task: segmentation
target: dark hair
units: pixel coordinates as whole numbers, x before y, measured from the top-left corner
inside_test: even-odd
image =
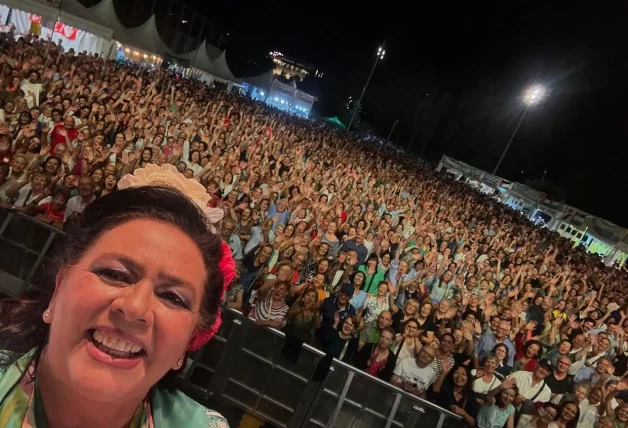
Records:
[[[454,385],[453,376],[456,371],[460,368],[464,369],[467,376],[467,383],[463,387],[463,391],[468,394],[471,390],[471,387],[474,379],[470,372],[469,368],[464,365],[460,364],[455,364],[448,374],[447,374],[445,382],[450,383],[448,384]],[[472,400],[474,398],[468,397]]]
[[[497,348],[502,347],[505,349],[506,353],[506,355],[504,359],[504,364],[508,365],[507,364],[509,360],[509,350],[507,346],[505,344],[501,343],[500,344],[496,344],[490,353],[496,355],[496,352]]]
[[[532,346],[533,345],[537,345],[539,348],[538,354],[533,358],[537,360],[537,361],[541,359],[543,355],[543,346],[541,342],[537,340],[528,340],[524,345],[524,356],[527,352],[528,348]]]
[[[55,264],[49,271],[54,273],[48,280],[49,285],[29,293],[23,297],[0,300],[0,349],[14,353],[11,358],[0,361],[0,366],[8,366],[30,349],[37,348],[36,359],[48,340],[49,325],[43,322],[42,315],[49,305],[54,289],[53,282],[56,272],[77,263],[89,248],[106,232],[129,221],[140,219],[151,219],[164,222],[177,227],[196,243],[202,255],[207,273],[204,297],[202,304],[198,329],[204,329],[215,321],[219,306],[222,292],[223,275],[218,267],[222,254],[221,236],[209,232],[208,221],[201,209],[178,191],[169,187],[143,186],[113,192],[89,204],[83,212],[76,228],[67,234],[56,257]]]

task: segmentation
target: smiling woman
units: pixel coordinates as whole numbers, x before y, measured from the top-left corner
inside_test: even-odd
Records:
[[[210,231],[210,222],[201,208],[184,194],[172,188],[155,186],[140,186],[114,192],[96,201],[85,209],[78,229],[67,237],[51,293],[40,292],[32,299],[0,301],[0,348],[4,357],[0,363],[0,426],[53,427],[223,427],[228,425],[219,414],[211,412],[177,391],[165,388],[166,379],[184,366],[187,352],[203,345],[218,328],[220,321],[219,305],[224,293],[224,283],[233,277],[233,262],[219,235]]]

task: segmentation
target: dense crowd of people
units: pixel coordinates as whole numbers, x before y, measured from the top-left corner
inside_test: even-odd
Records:
[[[425,398],[461,416],[466,425],[485,427],[628,427],[628,340],[627,271],[604,267],[600,259],[546,229],[537,228],[518,213],[410,157],[314,122],[290,116],[251,100],[163,70],[124,65],[85,53],[62,52],[56,44],[34,38],[3,34],[0,57],[0,206],[33,216],[59,228],[72,228],[88,203],[116,190],[117,180],[149,164],[173,164],[186,177],[200,181],[211,197],[209,205],[225,210],[220,232],[237,262],[238,275],[227,292],[225,304],[242,312],[257,324],[280,329],[414,395]]]

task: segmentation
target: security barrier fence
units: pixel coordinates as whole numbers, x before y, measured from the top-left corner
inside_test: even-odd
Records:
[[[281,331],[257,326],[237,311],[224,307],[222,326],[214,339],[188,359],[185,369],[178,380],[181,389],[196,400],[211,407],[214,402],[237,408],[277,427],[333,427],[350,428],[430,427],[445,428],[462,426],[460,417],[427,401],[423,400],[337,360],[333,360],[326,376],[320,376],[319,364],[324,356],[323,352],[306,344],[292,344]],[[0,209],[0,292],[8,296],[21,296],[33,286],[45,286],[51,283],[54,271],[52,255],[57,247],[62,244],[63,232],[27,216]]]

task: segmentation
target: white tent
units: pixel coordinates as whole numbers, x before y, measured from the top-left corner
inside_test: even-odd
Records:
[[[271,83],[274,76],[273,70],[272,69],[264,73],[256,76],[254,76],[241,78],[237,79],[237,83],[246,83],[250,85],[266,92],[266,93],[270,92]]]
[[[41,16],[43,20],[48,20],[54,22],[58,20],[60,10],[47,4],[36,0],[2,0],[2,4],[12,8],[27,12],[36,15]]]
[[[60,21],[63,23],[109,40],[113,39],[113,29],[107,26],[105,22],[96,16],[76,0],[62,0],[60,12]]]
[[[91,12],[113,29],[113,35],[115,39],[121,43],[151,54],[161,54],[165,52],[170,53],[158,33],[155,20],[155,15],[151,16],[145,23],[133,28],[126,28],[121,22],[118,17],[112,0],[103,0],[96,5],[88,9]]]
[[[212,63],[216,76],[220,78],[234,82],[237,80],[229,68],[227,64],[226,57],[226,51],[223,51],[221,55],[215,60]]]
[[[198,69],[211,74],[215,74],[214,68],[211,60],[208,54],[206,41],[203,41],[201,45],[196,49],[190,52],[183,54],[173,55],[178,58],[186,60],[190,62],[190,67]]]

